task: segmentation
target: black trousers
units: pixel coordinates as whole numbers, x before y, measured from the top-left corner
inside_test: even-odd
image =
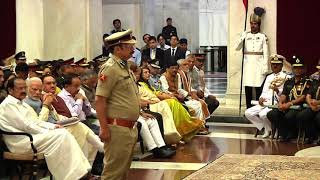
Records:
[[[149,110],[144,110],[144,112],[148,113],[154,116],[156,119],[158,123],[161,134],[164,139],[164,132],[163,119],[161,114],[156,112],[153,112]]]
[[[260,87],[255,87],[245,86],[245,90],[246,102],[247,109],[253,106],[252,104],[251,106],[251,100],[259,100],[259,98],[262,92],[262,88]],[[255,89],[256,94],[254,98],[253,96],[253,89]]]
[[[272,122],[270,123],[275,124],[279,131],[279,135],[284,138],[287,138],[288,136],[292,137],[296,135],[297,131],[297,124],[298,122],[296,117],[299,112],[300,111],[294,110],[289,110],[285,112],[279,111],[279,109],[274,109],[267,113],[267,118]]]
[[[315,127],[316,129],[317,134],[316,134],[319,138],[320,136],[320,112],[318,111],[314,119],[314,121],[316,125]]]
[[[305,129],[306,137],[311,138],[315,138],[318,136],[317,132],[320,132],[316,130],[320,127],[320,112],[315,112],[310,109],[312,108],[308,108],[303,110],[297,114],[297,120],[301,122],[302,128],[304,128]]]
[[[206,99],[205,97],[205,101],[208,107],[208,109],[211,115],[216,109],[217,109],[219,105],[219,101],[216,99],[211,98],[207,97]]]

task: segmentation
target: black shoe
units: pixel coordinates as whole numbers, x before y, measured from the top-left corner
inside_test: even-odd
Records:
[[[166,149],[164,145],[163,147],[159,148],[155,148],[152,150],[153,154],[154,157],[157,158],[168,158],[174,155],[175,153],[175,151],[169,150]]]
[[[173,153],[174,156],[176,154],[176,150],[172,148],[165,146],[164,146],[160,148],[166,149],[165,150],[170,152]]]
[[[307,138],[304,142],[304,144],[312,144],[314,140],[312,139],[314,138]]]
[[[104,155],[103,153],[98,152],[96,156],[95,160],[92,167],[91,173],[94,175],[101,175],[104,167],[103,161]]]
[[[175,151],[176,151],[177,148],[173,146],[169,145],[166,145],[165,148],[168,149]]]
[[[289,139],[287,135],[287,137],[280,136],[279,141],[280,142],[289,142],[290,138]]]

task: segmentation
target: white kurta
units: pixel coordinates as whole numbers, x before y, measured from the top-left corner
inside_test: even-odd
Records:
[[[15,98],[9,95],[0,105],[0,128],[9,132],[25,132],[30,133],[33,137],[33,142],[39,153],[44,153],[46,162],[49,170],[56,179],[69,180],[79,179],[87,173],[92,168],[81,150],[77,142],[71,134],[65,129],[54,129],[54,124],[49,123],[42,121],[29,119],[31,116],[26,103]],[[28,153],[32,152],[29,139],[27,136],[8,136],[4,135],[4,140],[9,150],[14,153]]]
[[[268,60],[269,56],[268,41],[266,35],[261,33],[252,34],[251,32],[244,32],[239,39],[236,44],[236,50],[241,50],[243,46],[243,42],[245,39],[244,53],[245,53],[244,57],[243,78],[243,85],[246,86],[256,87],[260,87],[264,81],[265,75],[268,71]],[[262,55],[258,55],[253,53],[262,53]]]
[[[94,134],[94,133],[91,129],[81,122],[77,123],[70,126],[65,127],[65,129],[69,131],[72,134],[90,163],[92,165],[95,159],[98,150],[102,152],[103,152],[103,144],[100,140],[98,136]],[[61,119],[65,119],[68,118],[61,115],[58,115],[54,108],[52,106],[53,110],[51,112],[47,107],[43,106],[39,114],[39,115],[35,112],[33,108],[27,104],[26,105],[30,112],[30,118],[32,118],[32,120],[36,120],[43,121],[47,122],[50,114],[58,121]]]
[[[189,112],[191,115],[196,117],[197,119],[204,120],[204,114],[203,116],[202,106],[200,102],[192,99],[188,99],[190,100],[184,102],[187,107],[189,108]],[[162,75],[160,78],[161,83],[163,91],[167,93],[172,94],[169,90],[169,85],[167,81],[165,76]],[[180,77],[178,73],[178,93],[183,95],[185,98],[188,94],[188,92],[183,89],[182,88],[181,78]]]
[[[246,110],[245,113],[246,118],[260,130],[264,127],[266,131],[271,131],[271,123],[268,119],[267,117],[267,113],[273,109],[264,106],[258,105],[256,105]],[[267,104],[271,105],[273,100],[275,105],[277,103],[278,98],[281,94],[283,89],[284,80],[283,83],[277,82],[276,85],[281,85],[277,88],[279,89],[279,93],[273,92],[273,91],[270,87],[271,83],[276,79],[280,78],[285,80],[288,76],[283,72],[279,72],[281,73],[275,74],[273,73],[267,76],[264,85],[260,98],[264,98],[265,100],[264,104],[267,105]]]

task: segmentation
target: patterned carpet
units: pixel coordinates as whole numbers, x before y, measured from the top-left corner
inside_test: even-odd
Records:
[[[295,156],[300,157],[311,157],[320,158],[320,146],[316,146],[314,147],[308,148],[298,151],[295,155]]]
[[[223,155],[223,156],[187,177],[186,176],[185,180],[194,180],[237,179],[286,179],[313,180],[320,179],[320,158],[295,157],[293,156],[265,155],[250,155],[228,154]]]

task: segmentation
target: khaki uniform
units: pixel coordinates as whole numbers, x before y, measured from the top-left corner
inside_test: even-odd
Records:
[[[99,75],[99,79],[96,91],[96,95],[108,98],[107,99],[107,105],[106,114],[109,119],[119,119],[131,121],[136,121],[138,118],[140,113],[140,109],[138,93],[138,88],[135,82],[135,77],[129,70],[125,62],[113,55],[111,55],[110,59],[102,66]],[[125,178],[127,172],[130,167],[133,149],[137,140],[137,128],[131,128],[115,125],[110,125],[111,140],[105,146],[104,168],[102,176],[102,179],[113,179],[117,180]]]

